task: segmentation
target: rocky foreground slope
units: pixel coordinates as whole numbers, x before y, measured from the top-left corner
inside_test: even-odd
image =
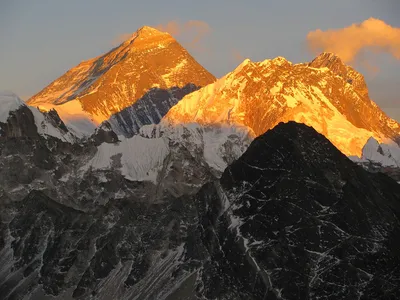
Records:
[[[152,192],[143,182],[128,183],[132,194],[118,197],[86,210],[72,208],[37,190],[33,190],[23,200],[7,203],[1,202],[0,249],[0,293],[4,299],[177,299],[395,299],[399,297],[400,270],[396,267],[400,264],[400,185],[385,175],[369,173],[349,160],[324,137],[305,125],[290,122],[278,126],[255,139],[245,153],[225,170],[220,180],[207,182],[195,195],[175,196],[164,190],[156,200],[148,194]]]

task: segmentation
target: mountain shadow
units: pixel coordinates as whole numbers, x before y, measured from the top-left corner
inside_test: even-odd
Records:
[[[139,130],[142,126],[152,124],[158,124],[171,108],[175,105],[185,96],[201,88],[192,83],[189,83],[182,87],[177,87],[177,86],[167,89],[153,88],[146,92],[147,93],[132,105],[111,116],[110,119],[102,123],[100,127],[111,127],[114,132],[119,135],[123,135],[126,137],[131,137],[139,132]]]

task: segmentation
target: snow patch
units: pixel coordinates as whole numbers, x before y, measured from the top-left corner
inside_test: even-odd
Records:
[[[95,169],[95,170],[120,169],[123,176],[129,180],[136,181],[151,181],[155,183],[157,179],[157,174],[162,167],[165,159],[169,153],[168,141],[163,138],[158,138],[148,139],[138,135],[127,139],[121,136],[119,137],[121,142],[114,144],[103,143],[99,146],[94,158],[90,160],[88,164],[81,169],[81,171],[86,171],[91,168]]]
[[[187,63],[187,59],[184,59],[173,68],[170,69],[169,72],[161,76],[165,82],[167,86],[172,86],[173,84],[171,80],[169,79],[175,76]]]
[[[281,90],[283,85],[282,82],[277,82],[274,87],[271,88],[270,91],[271,94],[274,95],[280,91]]]
[[[49,122],[45,119],[45,117],[42,112],[40,112],[37,108],[31,107],[29,107],[34,117],[35,123],[39,134],[43,135],[44,136],[51,136],[59,139],[66,142],[70,142],[70,143],[74,142],[74,136],[69,133],[65,133],[67,134],[62,133],[61,130],[55,127]]]
[[[382,166],[393,167],[400,167],[400,147],[393,142],[388,141],[388,143],[380,143],[375,139],[371,137],[367,142],[362,151],[362,155],[361,159],[364,161],[372,161],[381,164]]]
[[[84,137],[89,136],[94,133],[95,129],[100,123],[94,120],[91,115],[84,111],[81,104],[79,100],[73,100],[60,105],[56,105],[51,103],[44,103],[37,107],[40,108],[38,109],[47,111],[51,109],[55,109],[61,119],[70,131],[80,138]]]
[[[251,142],[254,134],[249,128],[244,126],[214,125],[201,125],[197,123],[175,124],[171,124],[163,120],[161,124],[157,125],[149,125],[143,126],[140,130],[140,135],[147,138],[156,138],[163,137],[185,146],[187,150],[191,152],[194,157],[200,158],[206,162],[209,167],[218,172],[223,172],[229,163],[227,157],[236,159],[241,156]]]
[[[298,105],[298,101],[293,97],[289,95],[283,95],[283,97],[286,101],[286,105],[291,108],[293,108],[297,106]]]

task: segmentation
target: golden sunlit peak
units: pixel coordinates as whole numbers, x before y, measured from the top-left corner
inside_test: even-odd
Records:
[[[278,56],[271,60],[271,62],[275,65],[281,66],[284,65],[289,65],[293,64],[284,57],[280,56]]]
[[[139,28],[137,32],[141,34],[158,35],[164,35],[169,33],[165,32],[164,32],[157,29],[156,28],[145,25],[140,28]]]
[[[316,59],[321,58],[319,59],[334,60],[340,59],[340,57],[334,53],[332,52],[323,52],[317,56]]]
[[[339,56],[332,52],[323,52],[314,58],[310,64],[315,66],[317,65],[320,67],[328,66],[332,66],[334,65],[341,68],[344,68],[345,66],[342,60]]]
[[[241,63],[235,68],[234,73],[240,72],[243,68],[244,67],[252,62],[251,61],[249,58],[245,58],[247,59],[244,59],[242,63]]]
[[[164,32],[157,29],[156,28],[145,25],[136,30],[134,33],[120,35],[117,39],[120,43],[121,41],[124,46],[134,43],[133,42],[138,39],[141,40],[146,40],[149,38],[161,38],[168,39],[168,40],[172,38],[167,32]]]

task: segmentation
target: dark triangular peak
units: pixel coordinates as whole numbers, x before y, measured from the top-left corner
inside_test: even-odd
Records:
[[[255,139],[243,156],[226,169],[220,182],[215,188],[207,186],[199,194],[198,204],[206,211],[201,219],[204,240],[216,262],[228,277],[237,279],[243,295],[255,295],[254,299],[262,299],[263,295],[270,295],[271,299],[358,299],[359,295],[364,295],[363,299],[397,299],[400,295],[398,284],[400,277],[400,223],[400,185],[383,174],[370,174],[352,162],[338,150],[323,136],[310,127],[293,122],[280,124],[263,135]],[[213,246],[213,241],[222,241],[219,247]],[[212,283],[218,285],[218,279]]]

